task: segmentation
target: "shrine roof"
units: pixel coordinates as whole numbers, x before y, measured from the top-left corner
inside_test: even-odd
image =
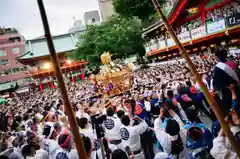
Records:
[[[29,59],[46,56],[50,55],[49,54],[49,52],[47,42],[45,37],[43,36],[33,39],[25,41],[25,51],[22,55],[20,59],[20,60],[24,60]],[[76,34],[72,33],[66,33],[68,34],[64,34],[53,36],[52,37],[56,52],[56,53],[60,53],[72,51],[72,50],[76,49],[76,45],[78,41],[79,43],[79,39]]]

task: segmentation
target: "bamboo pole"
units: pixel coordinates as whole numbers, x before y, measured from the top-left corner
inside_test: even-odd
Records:
[[[43,2],[42,0],[37,0],[41,16],[44,29],[45,33],[45,37],[46,37],[49,50],[55,73],[59,86],[66,110],[68,118],[73,136],[76,146],[76,148],[78,152],[79,158],[83,159],[87,159],[86,154],[81,137],[80,136],[79,127],[78,129],[76,118],[68,97],[67,90],[65,85],[60,67],[53,42],[47,18],[46,13]]]
[[[225,134],[228,138],[232,146],[235,150],[239,158],[240,156],[240,146],[237,142],[232,133],[229,126],[224,119],[224,116],[219,108],[218,104],[216,102],[208,90],[206,86],[203,82],[194,65],[187,53],[185,49],[178,39],[164,14],[163,13],[157,0],[152,0],[153,4],[154,4],[155,8],[163,22],[166,28],[172,39],[173,39],[181,54],[183,56],[187,63],[191,71],[199,85],[204,95],[207,99],[212,109],[220,123],[223,130]]]

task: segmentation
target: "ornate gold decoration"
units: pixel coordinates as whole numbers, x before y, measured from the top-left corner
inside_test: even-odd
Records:
[[[132,84],[132,71],[134,66],[131,62],[126,65],[122,65],[117,63],[114,63],[111,59],[111,54],[108,52],[104,52],[101,56],[101,61],[103,65],[101,66],[100,67],[100,73],[96,75],[91,75],[90,79],[91,79],[93,84],[97,85],[98,89],[98,93],[102,93],[106,99],[109,96],[116,95],[121,93],[130,89]]]

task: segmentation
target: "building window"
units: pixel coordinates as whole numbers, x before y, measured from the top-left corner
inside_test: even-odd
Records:
[[[0,56],[7,56],[7,54],[5,50],[0,50]]]
[[[20,72],[20,68],[13,68],[11,71],[14,73]]]
[[[20,50],[17,46],[16,48],[12,48],[12,52],[13,54],[17,54],[21,51]]]
[[[21,42],[21,38],[19,37],[12,37],[14,38],[9,38],[9,43],[14,43]]]
[[[7,66],[9,64],[8,61],[9,60],[0,60],[0,65],[3,66]]]

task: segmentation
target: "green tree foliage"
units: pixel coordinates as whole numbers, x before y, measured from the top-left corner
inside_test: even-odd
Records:
[[[90,25],[86,27],[85,32],[80,38],[80,42],[77,44],[77,48],[74,54],[75,58],[87,60],[91,66],[98,67],[100,64],[100,57],[103,52],[109,52],[116,58],[120,58],[125,57],[129,55],[136,54],[143,56],[145,53],[144,44],[143,46],[144,41],[141,37],[141,25],[140,21],[135,18],[122,18],[119,16],[111,16],[109,20],[99,25]]]
[[[154,6],[151,0],[113,0],[113,3],[115,11],[121,15],[121,16],[126,17],[137,17],[143,21],[148,21],[151,15],[152,15],[156,12],[154,8]],[[158,1],[160,5],[164,4],[166,0],[158,0]]]

